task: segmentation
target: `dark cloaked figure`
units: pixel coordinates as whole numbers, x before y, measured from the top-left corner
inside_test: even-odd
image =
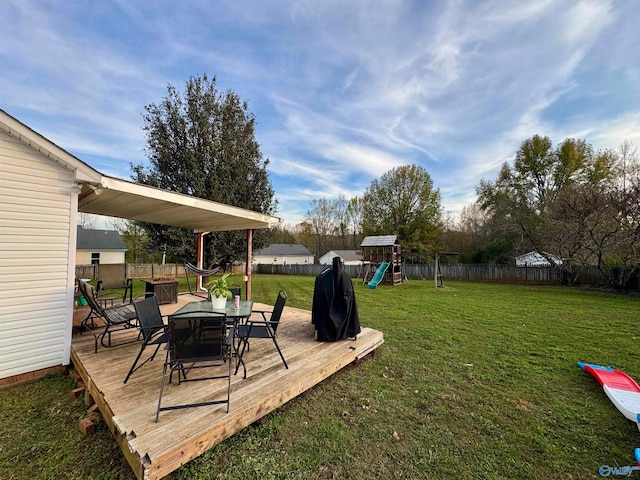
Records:
[[[335,341],[348,338],[355,338],[360,331],[359,317],[351,278],[343,269],[342,260],[338,257],[334,257],[332,268],[328,268],[317,276],[315,282],[312,309],[312,322],[315,326],[318,341]]]

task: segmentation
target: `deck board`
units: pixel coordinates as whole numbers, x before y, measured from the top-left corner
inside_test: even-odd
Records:
[[[137,343],[110,348],[100,348],[95,354],[92,334],[75,335],[72,344],[72,362],[85,382],[88,392],[97,404],[103,416],[136,476],[140,479],[159,479],[266,415],[356,360],[375,350],[384,340],[381,332],[364,327],[356,339],[337,342],[317,342],[309,311],[286,306],[284,310],[278,332],[278,342],[290,368],[286,370],[270,339],[253,339],[244,357],[247,367],[247,379],[242,379],[242,369],[232,379],[230,409],[227,414],[225,405],[217,405],[161,412],[159,423],[154,422],[165,352],[161,349],[155,359],[133,374],[125,386],[123,380],[140,347]],[[189,403],[211,400],[223,391],[227,384],[223,381],[205,381],[166,385],[162,404]],[[197,300],[181,294],[178,304],[162,305],[163,314],[171,313],[187,301]],[[134,330],[120,333],[119,338],[137,335]],[[270,309],[270,305],[256,304],[254,309]]]

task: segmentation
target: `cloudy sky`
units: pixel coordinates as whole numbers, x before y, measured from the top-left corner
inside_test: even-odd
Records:
[[[216,75],[220,91],[231,89],[244,99],[257,120],[257,134],[280,205],[278,215],[288,223],[300,222],[312,199],[359,196],[370,182],[398,165],[422,164],[442,193],[444,210],[454,213],[475,200],[475,188],[482,178],[494,179],[501,164],[512,159],[521,142],[535,134],[546,135],[556,144],[568,137],[582,138],[595,147],[617,149],[625,139],[640,147],[640,38],[637,21],[640,16],[640,3],[634,0],[550,1],[406,0],[192,0],[3,0],[0,4],[0,108],[103,173],[130,179],[130,164],[146,163],[142,114],[146,105],[160,102],[171,84],[181,92],[189,76]]]

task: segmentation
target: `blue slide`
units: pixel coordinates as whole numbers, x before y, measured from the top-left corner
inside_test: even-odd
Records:
[[[382,262],[376,271],[374,276],[371,281],[368,282],[368,288],[371,289],[375,289],[379,283],[380,283],[390,263],[386,262]]]

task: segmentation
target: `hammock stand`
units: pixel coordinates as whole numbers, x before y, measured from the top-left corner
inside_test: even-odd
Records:
[[[202,292],[193,291],[190,284],[189,275],[189,271],[196,276],[207,277],[215,274],[220,271],[221,267],[216,267],[210,270],[201,269],[188,262],[183,262],[188,289],[190,294],[193,295],[202,296],[201,294]],[[194,285],[194,289],[197,288],[195,283]]]

